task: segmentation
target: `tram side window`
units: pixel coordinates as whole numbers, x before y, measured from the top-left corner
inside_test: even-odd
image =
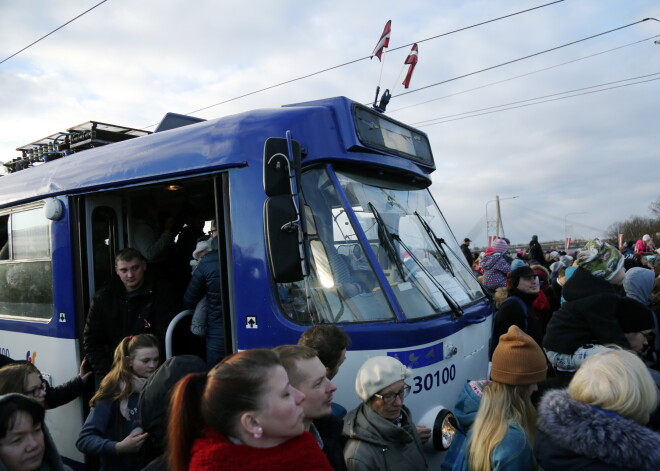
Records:
[[[31,210],[16,212],[6,215],[0,216],[0,241],[12,248],[0,257],[0,316],[21,317],[39,319],[51,319],[53,312],[52,275],[50,255],[49,222],[43,215],[43,208],[36,208]]]

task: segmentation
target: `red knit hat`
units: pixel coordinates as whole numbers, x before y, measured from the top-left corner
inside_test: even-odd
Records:
[[[546,357],[535,340],[525,333],[518,327],[514,325],[509,328],[507,333],[500,336],[499,342],[492,356],[491,378],[495,381],[510,385],[526,385],[538,383],[546,379],[547,369]]]

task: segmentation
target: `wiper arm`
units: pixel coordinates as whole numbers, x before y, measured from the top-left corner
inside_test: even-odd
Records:
[[[454,278],[455,276],[452,265],[443,247],[442,248],[442,243],[445,243],[444,239],[437,237],[434,232],[424,218],[416,211],[414,213],[416,217],[417,217],[432,243],[434,247],[440,255],[441,259],[441,263],[445,269],[449,271]]]
[[[368,205],[373,215],[378,226],[379,233],[383,236],[379,238],[384,241],[384,247],[390,257],[394,261],[401,276],[402,280],[406,280],[403,262],[402,261],[396,248],[393,243],[394,239],[393,234],[390,233],[380,215],[373,204],[369,201]]]
[[[438,281],[421,262],[409,247],[400,239],[398,235],[392,235],[402,246],[405,250],[409,252],[411,257],[421,270],[439,291],[452,311],[454,320],[463,315],[465,313],[460,306]],[[415,279],[414,275],[411,279]]]

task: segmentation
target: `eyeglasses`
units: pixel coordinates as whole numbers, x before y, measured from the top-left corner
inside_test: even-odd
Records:
[[[42,381],[41,385],[33,388],[32,390],[26,391],[26,395],[31,395],[29,396],[37,397],[41,395],[41,394],[45,394],[46,390],[46,382]]]
[[[213,229],[209,231],[208,230],[207,235],[212,236],[216,234],[217,233],[217,229]]]
[[[378,394],[374,394],[374,396],[380,399],[387,404],[392,404],[397,396],[402,400],[409,394],[411,390],[411,386],[406,384],[398,393],[389,393],[382,395]]]

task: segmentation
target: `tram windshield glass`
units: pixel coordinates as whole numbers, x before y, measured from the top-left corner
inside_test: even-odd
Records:
[[[349,208],[343,205],[337,189],[325,169],[318,168],[304,172],[302,180],[303,205],[307,232],[306,247],[310,272],[306,281],[279,284],[280,299],[285,311],[292,319],[300,322],[333,323],[384,321],[396,319],[393,308],[388,302],[378,276],[385,280],[394,294],[404,316],[408,319],[418,319],[452,312],[452,306],[463,306],[481,298],[484,294],[467,267],[465,260],[444,219],[428,191],[375,177],[341,171],[336,172],[340,187],[349,203]],[[360,240],[358,233],[364,233],[366,240]]]

